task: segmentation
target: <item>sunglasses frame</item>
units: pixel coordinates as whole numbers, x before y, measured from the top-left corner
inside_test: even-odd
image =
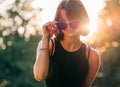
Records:
[[[58,28],[58,29],[63,30],[68,29],[66,28],[71,27],[73,29],[75,29],[80,25],[76,22],[71,22],[67,23],[63,21],[54,21],[56,24]]]

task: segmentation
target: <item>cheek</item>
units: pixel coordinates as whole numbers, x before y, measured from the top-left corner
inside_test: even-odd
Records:
[[[81,28],[77,28],[75,31],[77,35],[80,35],[81,33]]]

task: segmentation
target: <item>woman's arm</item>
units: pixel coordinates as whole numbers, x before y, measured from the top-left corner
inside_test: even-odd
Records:
[[[89,59],[89,69],[86,79],[84,83],[84,86],[82,87],[91,87],[91,86],[97,75],[101,64],[100,57],[97,51],[93,49],[92,50],[91,48],[90,52],[89,56],[90,54]]]
[[[43,35],[42,39],[39,43],[37,48],[36,59],[35,63],[33,67],[33,71],[35,79],[39,81],[41,81],[45,79],[48,73],[49,63],[49,57],[51,53],[52,46],[52,42],[50,40],[51,36],[52,36],[54,31],[55,31],[56,28],[55,23],[51,22],[47,23],[43,26]]]
[[[36,80],[40,81],[45,79],[47,75],[48,69],[49,65],[48,67],[49,63],[49,39],[44,37],[43,37],[39,44],[38,45],[37,50],[36,59],[33,69],[34,76]]]

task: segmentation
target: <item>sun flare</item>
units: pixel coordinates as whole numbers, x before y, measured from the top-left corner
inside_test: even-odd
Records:
[[[87,37],[83,37],[80,39],[84,40],[89,37],[96,31],[97,31],[97,19],[99,11],[104,7],[104,1],[102,0],[81,0],[83,3],[88,13],[89,19],[90,19],[90,23],[88,27],[89,27],[90,31],[89,35]],[[43,24],[49,21],[52,21],[54,17],[56,9],[60,1],[61,0],[34,0],[34,3],[33,1],[32,5],[34,8],[41,7],[42,7],[43,10],[41,14],[41,24]]]
[[[90,32],[87,37],[83,37],[80,39],[85,40],[93,35],[97,30],[98,24],[97,26],[98,20],[97,20],[99,12],[105,5],[103,0],[81,0],[83,3],[86,9],[90,20],[90,24],[88,26],[90,30]]]

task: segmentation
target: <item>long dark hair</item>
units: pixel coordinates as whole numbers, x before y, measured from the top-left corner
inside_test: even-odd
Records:
[[[84,6],[80,0],[62,0],[58,6],[55,16],[54,21],[59,21],[61,18],[61,11],[63,8],[66,12],[68,19],[69,19],[73,16],[78,19],[80,19],[83,24],[85,24],[89,23],[89,19],[88,15]],[[64,39],[64,35],[62,31],[58,29],[57,30],[55,33],[56,38],[60,40],[63,40]],[[82,33],[80,34],[84,35],[86,34]]]

